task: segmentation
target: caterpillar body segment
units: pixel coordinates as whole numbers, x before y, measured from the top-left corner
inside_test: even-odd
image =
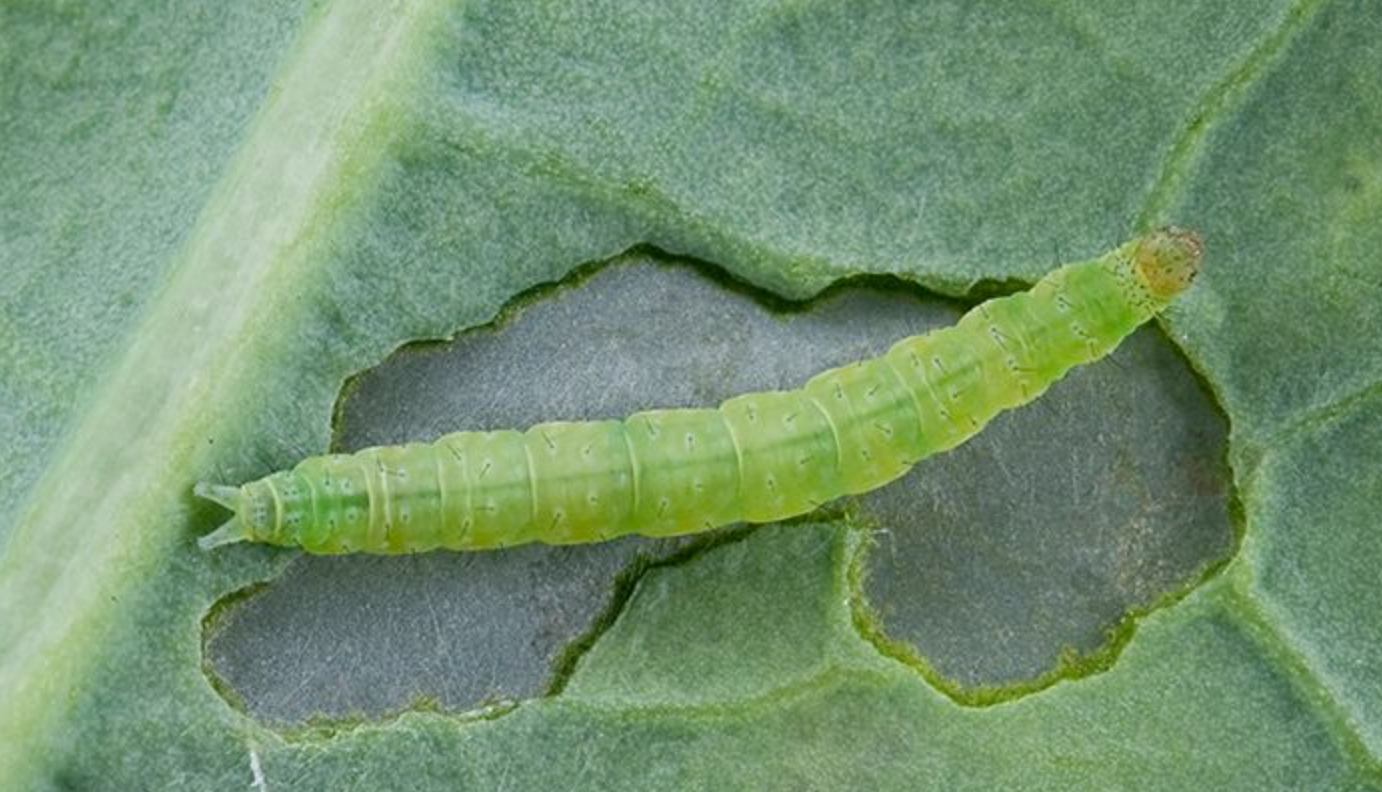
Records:
[[[1130,242],[1098,258],[1056,269],[1027,291],[981,303],[952,326],[901,340],[882,356],[822,372],[797,390],[751,393],[729,399],[717,408],[650,410],[619,420],[541,423],[524,431],[456,432],[438,440],[307,458],[295,467],[238,487],[198,484],[194,492],[234,511],[231,520],[199,541],[203,549],[245,540],[300,547],[311,553],[399,553],[496,548],[537,541],[557,544],[597,541],[631,533],[665,536],[703,531],[734,522],[768,522],[802,514],[841,496],[870,491],[906,473],[918,460],[961,444],[998,413],[1035,399],[1073,367],[1103,357],[1189,285],[1198,267],[1202,244],[1192,232],[1167,228]]]

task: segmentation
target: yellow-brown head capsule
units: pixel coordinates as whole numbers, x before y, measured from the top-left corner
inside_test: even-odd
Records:
[[[1203,250],[1202,240],[1194,231],[1174,227],[1169,227],[1152,232],[1141,239],[1133,253],[1133,266],[1151,295],[1159,301],[1166,302],[1187,288],[1193,281],[1198,272]]]

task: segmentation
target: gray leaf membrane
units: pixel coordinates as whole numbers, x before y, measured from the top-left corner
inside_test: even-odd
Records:
[[[866,562],[864,590],[888,637],[914,648],[933,669],[961,689],[1019,684],[1046,673],[1060,662],[1062,653],[1090,655],[1106,645],[1122,615],[1185,589],[1232,554],[1236,540],[1230,519],[1225,423],[1183,361],[1156,329],[1142,328],[1105,361],[1076,369],[1031,406],[999,416],[975,438],[949,453],[927,458],[897,484],[866,495],[864,507],[878,531]]]

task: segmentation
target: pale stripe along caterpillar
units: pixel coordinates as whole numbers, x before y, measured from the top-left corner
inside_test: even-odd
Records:
[[[293,468],[238,487],[198,484],[194,492],[234,510],[235,516],[199,543],[204,548],[245,540],[300,547],[312,553],[389,553],[496,548],[529,542],[568,543],[597,541],[631,533],[660,537],[701,531],[736,522],[766,523],[805,513],[833,499],[874,489],[898,477],[924,457],[954,447],[981,429],[998,412],[1033,400],[1074,366],[1103,357],[1189,285],[1198,268],[1202,244],[1193,232],[1164,228],[1095,259],[1058,268],[1027,291],[981,303],[953,326],[902,340],[880,357],[825,371],[797,390],[752,393],[730,399],[717,408],[652,410],[619,420],[542,423],[525,431],[457,432],[430,444],[417,443],[307,458]]]

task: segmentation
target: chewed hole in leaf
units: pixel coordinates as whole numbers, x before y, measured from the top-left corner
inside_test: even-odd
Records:
[[[900,483],[866,496],[863,511],[879,529],[861,567],[864,619],[888,652],[917,663],[954,696],[975,702],[1000,698],[1063,675],[1077,674],[1107,662],[1130,613],[1140,612],[1190,588],[1234,553],[1235,533],[1230,516],[1230,473],[1226,460],[1227,425],[1189,367],[1156,328],[1142,328],[1105,361],[1077,369],[1030,406],[998,416],[982,433],[952,452],[926,459]]]
[[[1103,364],[1083,388],[1077,378],[981,435],[968,449],[926,462],[909,476],[862,500],[866,511],[884,530],[868,563],[868,596],[883,628],[945,674],[969,684],[992,684],[1048,670],[1066,645],[1097,646],[1111,618],[1178,587],[1232,547],[1226,520],[1203,519],[1225,502],[1217,465],[1223,433],[1189,373],[1155,332],[1141,334],[1119,364]],[[518,301],[499,321],[449,342],[412,345],[354,380],[338,406],[336,450],[431,439],[462,429],[521,428],[543,420],[620,417],[650,407],[709,406],[748,391],[795,387],[825,368],[881,353],[898,339],[955,322],[961,308],[890,280],[842,285],[807,306],[786,306],[696,267],[638,252]],[[609,544],[388,558],[301,558],[263,592],[228,605],[207,636],[209,666],[251,713],[270,723],[292,725],[313,717],[379,716],[424,699],[455,712],[551,692],[574,665],[573,648],[594,639],[617,607],[616,580],[639,557],[664,558],[681,544],[632,538]],[[1144,467],[1177,459],[1208,478],[1142,479]],[[1085,515],[1131,515],[1117,523],[1056,519],[1043,503],[1058,499]],[[1131,411],[1117,394],[1169,388],[1168,394]],[[1046,603],[1048,618],[1031,629],[1031,612],[1010,607],[1017,601]],[[1170,427],[1204,409],[1194,432]],[[1183,493],[1187,480],[1199,488],[1198,512]],[[1139,457],[1128,438],[1150,443],[1151,455]],[[982,493],[983,508],[965,505],[965,493]],[[1004,635],[1000,652],[989,639]]]

